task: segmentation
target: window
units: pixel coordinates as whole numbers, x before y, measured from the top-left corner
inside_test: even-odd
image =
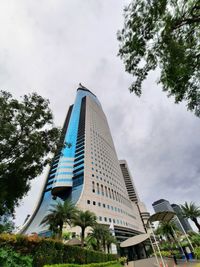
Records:
[[[115,200],[113,189],[112,190],[112,198]]]
[[[104,221],[107,222],[107,217],[104,217]]]
[[[92,183],[92,192],[95,193],[95,184],[93,180]]]
[[[99,182],[98,184],[97,182],[97,194],[100,194]]]
[[[109,194],[110,199],[111,197],[111,192],[110,188],[108,188]]]
[[[105,185],[105,192],[107,198],[108,196],[107,187]]]
[[[104,195],[104,192],[103,185],[101,185],[101,194]]]
[[[87,200],[87,204],[90,204],[90,200]]]
[[[96,203],[97,202],[93,201],[93,205],[96,205]]]

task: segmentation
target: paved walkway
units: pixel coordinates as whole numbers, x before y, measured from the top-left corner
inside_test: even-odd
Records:
[[[129,266],[125,265],[125,267],[160,267],[163,265],[158,265],[155,258],[148,258],[146,259],[135,261],[130,261],[128,265]],[[175,265],[173,260],[171,259],[165,259],[166,267],[200,267],[200,262],[195,261],[187,262],[178,262],[178,265]]]

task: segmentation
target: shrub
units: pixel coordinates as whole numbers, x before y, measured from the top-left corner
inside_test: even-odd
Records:
[[[85,264],[81,265],[77,264],[60,264],[50,265],[46,265],[43,267],[104,267],[117,263],[117,261],[111,261],[107,262],[97,263]]]
[[[194,252],[196,259],[200,259],[200,247],[196,247],[195,249],[194,247]]]
[[[127,262],[127,258],[125,257],[121,257],[117,260],[119,261],[121,265],[123,265]]]
[[[32,265],[32,258],[29,256],[23,256],[9,248],[0,248],[0,266],[5,267],[31,267]]]
[[[15,235],[5,234],[0,234],[0,247],[3,248],[9,246],[15,251],[23,255],[31,255],[33,259],[33,267],[41,267],[46,264],[67,263],[82,264],[91,263],[104,262],[111,261],[116,259],[115,255],[101,253],[101,252],[92,251],[79,247],[66,245],[59,241],[51,239],[47,239],[34,236]]]

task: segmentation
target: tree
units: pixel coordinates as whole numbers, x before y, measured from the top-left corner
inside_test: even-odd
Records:
[[[53,234],[58,236],[59,240],[60,239],[62,238],[62,234],[64,223],[69,224],[67,225],[71,226],[73,220],[76,215],[77,211],[77,209],[73,203],[67,200],[66,201],[62,203],[60,201],[55,204],[52,204],[51,207],[53,207],[49,210],[49,214],[46,215],[40,224],[49,225],[49,229],[51,230]]]
[[[199,233],[200,231],[200,224],[198,222],[197,218],[200,217],[200,207],[196,206],[197,205],[193,202],[189,203],[185,202],[184,205],[180,205],[182,212],[183,217],[190,219],[193,221],[198,229]]]
[[[177,229],[176,225],[172,222],[162,222],[162,224],[161,222],[155,232],[158,235],[165,236],[169,242],[172,241],[176,241],[176,239],[174,231],[178,230]]]
[[[200,28],[200,4],[198,0],[138,0],[132,2],[129,6],[125,8],[125,19],[124,28],[118,32],[118,39],[120,42],[119,56],[123,59],[126,71],[134,76],[135,79],[129,89],[140,97],[142,90],[142,83],[146,78],[149,72],[158,68],[160,69],[159,83],[161,83],[164,91],[168,91],[168,96],[175,96],[175,104],[184,100],[187,101],[187,108],[192,111],[198,116],[200,116],[200,52],[199,48]]]
[[[96,248],[97,250],[101,250],[103,248],[104,251],[106,251],[106,245],[109,253],[111,244],[114,243],[116,243],[116,240],[111,234],[108,227],[105,225],[99,224],[95,224],[92,229],[91,233],[89,234],[90,238],[91,239],[95,239],[96,241]]]
[[[60,238],[59,227],[59,222],[56,216],[56,212],[52,212],[52,209],[51,211],[50,209],[51,213],[47,214],[42,221],[41,224],[48,225],[49,227],[47,228],[51,231],[52,235],[50,235],[54,238],[58,237],[59,238]]]
[[[49,162],[48,154],[56,149],[56,143],[59,137],[60,132],[59,128],[53,127],[53,116],[49,106],[49,101],[35,93],[27,95],[24,95],[21,101],[14,99],[10,93],[4,91],[0,91],[0,186],[1,190],[0,199],[0,216],[6,213],[13,214],[14,208],[18,205],[20,201],[30,189],[30,181],[39,175],[43,169]]]
[[[5,233],[10,233],[14,230],[15,226],[13,221],[11,220],[10,216],[5,214],[5,215],[1,217],[0,222],[0,233],[7,232]]]
[[[107,235],[106,236],[105,241],[107,249],[107,252],[110,253],[110,249],[112,244],[117,244],[117,240],[116,240],[115,236],[114,236],[108,231]]]
[[[91,227],[95,225],[97,220],[96,215],[88,210],[85,211],[79,210],[73,220],[74,227],[75,226],[80,226],[81,228],[81,245],[83,248],[84,244],[85,234],[85,230],[87,227]]]

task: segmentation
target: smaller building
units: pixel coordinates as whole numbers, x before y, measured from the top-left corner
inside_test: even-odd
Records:
[[[140,215],[141,219],[143,223],[144,228],[146,231],[146,225],[148,220],[150,216],[150,214],[147,210],[145,205],[140,199],[133,181],[130,170],[129,169],[128,164],[126,160],[119,160],[120,166],[124,180],[128,194],[129,198],[134,205],[136,205]]]
[[[177,204],[173,204],[171,205],[169,201],[164,199],[160,199],[156,201],[152,204],[155,212],[170,211],[175,212],[177,217],[174,220],[174,222],[179,230],[179,231],[184,232],[184,231],[187,232],[192,230],[192,228],[189,223],[188,220],[181,215],[181,208]]]
[[[186,232],[191,231],[192,231],[192,228],[187,219],[182,216],[181,210],[180,206],[176,204],[173,204],[171,205],[177,216],[183,227]]]

